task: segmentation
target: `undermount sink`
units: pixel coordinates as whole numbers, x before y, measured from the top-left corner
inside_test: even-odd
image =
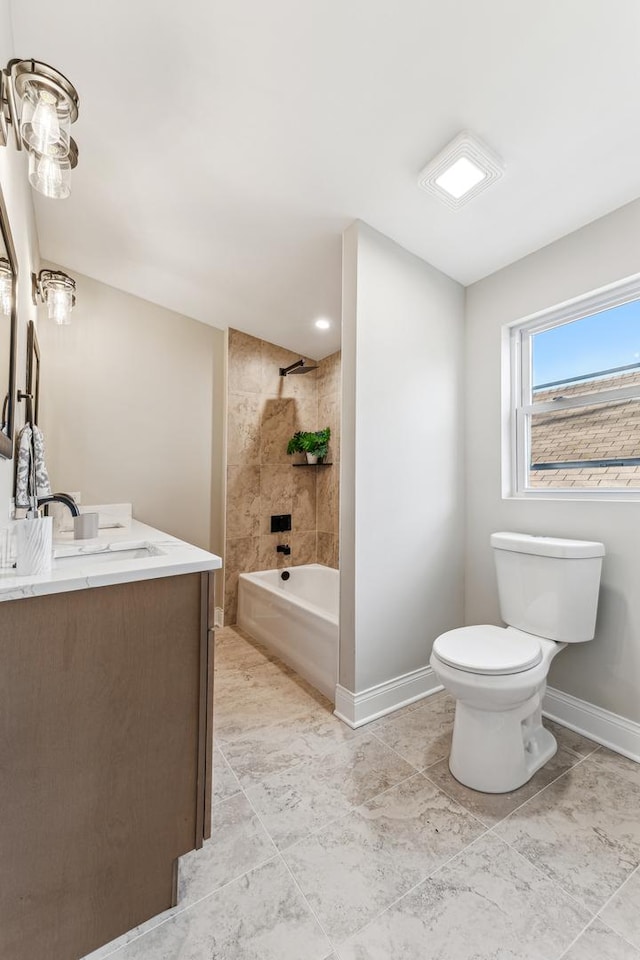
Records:
[[[166,552],[151,543],[125,544],[120,545],[116,543],[103,547],[79,546],[75,548],[69,544],[59,548],[54,548],[54,560],[65,565],[73,561],[81,561],[89,558],[92,565],[96,564],[107,564],[120,561],[145,559],[155,557],[165,556]]]

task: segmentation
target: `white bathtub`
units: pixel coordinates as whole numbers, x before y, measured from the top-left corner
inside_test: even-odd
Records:
[[[310,564],[286,568],[289,578],[282,580],[283,570],[271,570],[241,574],[239,578],[237,625],[266,646],[334,703],[338,666],[339,620],[339,571],[319,564]]]

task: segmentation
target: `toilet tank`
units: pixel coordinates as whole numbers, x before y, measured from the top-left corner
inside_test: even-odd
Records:
[[[568,643],[590,641],[594,636],[604,544],[596,542],[539,537],[516,533],[501,532],[492,534],[491,545],[494,551],[501,615],[506,624],[528,633],[560,642]]]

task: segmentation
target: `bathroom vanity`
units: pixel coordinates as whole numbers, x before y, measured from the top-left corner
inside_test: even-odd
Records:
[[[221,566],[221,559],[134,521],[128,529],[106,532],[83,548],[70,543],[47,576],[18,578],[5,569],[0,576],[0,904],[0,957],[10,960],[76,960],[177,902],[177,857],[201,845],[210,832],[213,665],[213,571]]]

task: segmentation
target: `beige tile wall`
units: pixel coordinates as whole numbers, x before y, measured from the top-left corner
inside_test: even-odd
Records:
[[[341,353],[337,352],[319,362],[319,368],[317,372],[318,394],[318,427],[331,426],[331,440],[328,460],[332,461],[333,466],[319,467],[317,471],[317,489],[316,493],[317,511],[316,519],[317,537],[317,558],[319,563],[338,568],[339,564],[339,486],[340,464],[340,427]]]
[[[336,567],[338,555],[339,409],[340,353],[320,361],[318,370],[304,375],[279,377],[279,368],[299,359],[299,355],[235,330],[229,330],[226,538],[225,547],[225,624],[236,623],[238,573],[319,561]],[[335,466],[292,468],[292,463],[300,458],[286,455],[287,442],[296,430],[314,430],[331,425],[332,441],[329,458]],[[292,513],[292,531],[285,534],[270,534],[270,516],[281,513]],[[292,554],[287,557],[275,551],[278,543],[289,543]]]

